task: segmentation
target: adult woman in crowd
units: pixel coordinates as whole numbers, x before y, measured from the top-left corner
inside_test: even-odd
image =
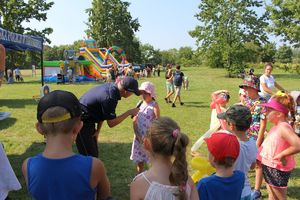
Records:
[[[275,94],[277,92],[273,92],[273,88],[275,87],[279,90],[283,91],[287,91],[285,89],[276,82],[274,77],[271,75],[273,68],[272,64],[271,63],[267,63],[264,68],[264,73],[260,78],[260,96],[268,100],[271,96]]]

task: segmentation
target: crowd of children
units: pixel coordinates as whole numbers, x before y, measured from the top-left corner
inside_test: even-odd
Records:
[[[260,188],[264,179],[267,187],[269,199],[287,199],[287,191],[288,183],[291,173],[295,167],[294,155],[300,151],[300,139],[297,135],[300,129],[300,92],[296,91],[291,92],[291,95],[284,91],[279,91],[267,101],[259,95],[259,80],[254,74],[244,77],[243,82],[239,86],[239,102],[227,108],[230,97],[228,90],[220,90],[212,93],[212,110],[210,130],[192,147],[192,156],[200,156],[197,152],[203,140],[207,145],[209,162],[214,167],[216,172],[210,176],[199,180],[196,185],[189,175],[186,156],[189,139],[182,131],[177,123],[169,117],[160,117],[160,110],[156,98],[155,85],[150,82],[143,82],[139,88],[142,99],[138,104],[139,111],[137,115],[133,117],[133,125],[134,135],[130,159],[136,164],[137,174],[130,185],[130,199],[135,200],[143,199],[148,200],[198,200],[216,200],[220,199],[243,200],[249,200],[261,198]],[[29,192],[34,199],[110,199],[110,183],[103,162],[97,158],[74,153],[72,147],[83,125],[81,120],[82,106],[74,94],[65,91],[55,90],[41,98],[38,104],[36,130],[45,137],[47,141],[44,151],[40,154],[23,161],[22,170]],[[166,74],[166,83],[169,90],[165,99],[168,103],[172,92],[176,92],[175,99],[171,101],[174,106],[177,98],[182,106],[180,96],[180,89],[185,80],[178,64],[174,73],[169,65]],[[255,181],[254,190],[251,190],[248,174],[251,169],[255,169]],[[272,124],[271,130],[267,131],[267,120]],[[176,88],[172,90],[170,83],[174,83]],[[176,75],[179,80],[176,85],[174,79]],[[145,164],[150,164],[147,171]]]

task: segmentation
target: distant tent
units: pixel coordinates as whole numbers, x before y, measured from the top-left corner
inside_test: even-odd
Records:
[[[43,38],[41,37],[25,35],[14,33],[1,28],[0,29],[0,44],[1,44],[7,49],[5,50],[27,51],[25,50],[32,51],[36,51],[40,52],[41,58],[42,81],[42,85],[44,85],[43,76]]]

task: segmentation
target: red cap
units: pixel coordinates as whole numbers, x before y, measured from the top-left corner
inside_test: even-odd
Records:
[[[240,150],[240,146],[236,136],[232,134],[228,133],[220,132],[216,132],[211,135],[211,137],[204,139],[207,144],[209,152],[214,156],[215,160],[220,161],[222,161],[224,158],[229,157],[236,159],[239,155]]]

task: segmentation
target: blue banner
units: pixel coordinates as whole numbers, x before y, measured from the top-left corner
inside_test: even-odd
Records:
[[[37,37],[25,35],[23,35],[11,32],[4,29],[0,28],[0,44],[3,44],[6,48],[16,50],[23,51],[27,50],[31,50],[42,51],[43,47],[43,38],[41,37]]]

